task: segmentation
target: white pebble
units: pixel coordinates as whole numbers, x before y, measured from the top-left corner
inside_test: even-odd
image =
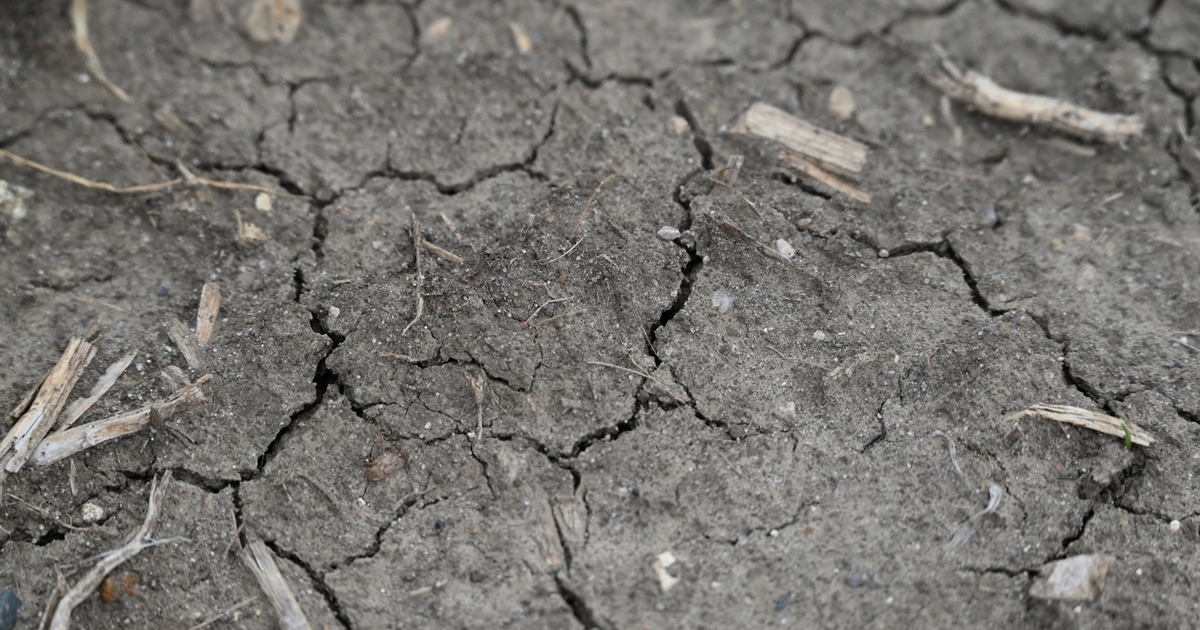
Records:
[[[822,331],[817,331],[813,333],[813,339],[819,341],[824,341],[827,337],[826,333]]]
[[[680,237],[680,232],[677,228],[670,226],[663,226],[658,230],[657,235],[659,238],[665,241],[672,241]]]
[[[711,300],[711,304],[712,308],[723,314],[727,313],[732,307],[734,300],[734,298],[724,290],[718,290],[713,293]]]
[[[270,195],[266,193],[260,193],[256,196],[255,205],[257,209],[264,212],[268,212],[272,210],[272,199]]]
[[[781,238],[775,241],[774,246],[777,252],[786,259],[791,259],[795,257],[795,248],[786,240]]]
[[[87,502],[80,506],[81,516],[84,522],[93,523],[103,519],[105,515],[105,510],[100,506],[91,502]]]
[[[330,306],[328,310],[329,315],[331,319],[336,318],[340,315],[340,309],[335,306]]]
[[[1180,529],[1181,525],[1180,520],[1172,520],[1169,524],[1169,530],[1172,534],[1176,532]]]
[[[878,257],[881,258],[887,258],[890,256],[890,252],[886,249],[880,249],[878,252]]]

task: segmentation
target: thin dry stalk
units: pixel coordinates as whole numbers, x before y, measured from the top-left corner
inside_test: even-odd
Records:
[[[206,385],[213,375],[206,374],[180,390],[164,401],[56,433],[41,441],[32,455],[34,463],[39,466],[48,465],[91,447],[141,430],[150,424],[156,411],[160,417],[169,418],[179,409],[203,401],[212,390]]]
[[[593,202],[602,188],[612,179],[623,174],[618,173],[614,173],[605,177],[596,187],[586,203],[578,218],[572,233],[572,237],[578,232]]]
[[[732,134],[752,135],[776,142],[825,170],[850,179],[855,179],[865,165],[868,147],[856,141],[820,128],[766,103],[759,102],[754,104],[744,113],[730,130]]]
[[[484,377],[481,375],[475,376],[468,371],[464,371],[464,376],[468,382],[473,392],[477,409],[477,419],[476,440],[482,439],[483,427],[482,422],[483,418],[484,386]]]
[[[103,182],[98,182],[67,172],[55,169],[4,150],[0,148],[0,157],[7,158],[17,167],[30,168],[84,187],[116,194],[139,194],[159,192],[181,185],[262,192],[286,198],[303,198],[299,196],[257,185],[217,181],[195,176],[189,172],[178,162],[177,166],[184,177],[164,182],[124,187],[119,187]]]
[[[412,240],[414,249],[416,280],[416,288],[417,300],[415,316],[401,332],[401,336],[407,333],[410,328],[420,319],[423,313],[424,303],[422,292],[423,284],[423,279],[421,265],[421,244],[420,227],[414,215],[411,227]]]
[[[50,630],[68,630],[72,612],[81,603],[88,598],[110,572],[145,548],[154,529],[171,479],[171,473],[167,470],[159,480],[153,481],[146,515],[142,525],[125,545],[103,558],[68,591],[58,600],[49,626]]]
[[[688,401],[679,397],[662,381],[653,375],[639,369],[638,370],[627,368],[609,363],[596,361],[587,361],[588,364],[606,367],[622,371],[645,378],[657,384],[676,402],[680,404],[687,404]]]
[[[422,240],[421,245],[438,257],[449,262],[458,263],[463,263],[463,258],[437,245],[425,240]]]
[[[221,303],[220,286],[214,283],[206,283],[203,287],[197,316],[196,333],[196,342],[202,346],[206,345],[210,342],[216,323]]]
[[[113,83],[106,77],[99,59],[90,41],[88,25],[88,0],[74,0],[72,7],[72,22],[75,42],[79,50],[85,56],[87,69],[99,83],[111,92],[123,102],[133,104],[132,99],[118,86]]]
[[[998,509],[1004,494],[1004,490],[1000,485],[993,483],[989,485],[989,503],[986,507],[973,515],[956,533],[950,542],[946,545],[946,549],[952,549],[966,543],[977,532],[981,519],[985,516],[994,512]]]
[[[967,104],[990,116],[1022,124],[1043,125],[1075,137],[1109,143],[1119,143],[1142,135],[1144,126],[1140,116],[1103,113],[1053,98],[1019,92],[1001,87],[988,77],[974,71],[961,71],[938,45],[934,47],[940,62],[933,70],[924,73],[925,80],[952,99]]]
[[[46,435],[55,424],[56,420],[77,380],[93,354],[93,349],[90,343],[80,338],[72,338],[61,358],[47,376],[37,395],[27,411],[8,433],[0,444],[0,463],[4,463],[0,478],[7,473],[14,473],[20,470]]]
[[[188,336],[188,332],[186,326],[176,318],[172,317],[168,331],[168,336],[176,345],[191,368],[198,369],[202,364],[198,351],[194,343]]]
[[[119,360],[110,365],[103,376],[99,379],[87,397],[74,401],[60,416],[56,423],[55,431],[60,431],[70,426],[87,412],[115,383],[132,362],[137,352],[130,352]]]
[[[269,549],[261,540],[251,538],[243,551],[242,558],[243,562],[253,573],[276,612],[279,619],[280,630],[310,630],[310,626],[292,590],[280,572]]]
[[[914,417],[918,418],[922,417],[927,413],[938,406],[942,402],[969,384],[981,373],[987,369],[985,366],[979,366],[963,381],[958,385],[936,399]]]
[[[1036,404],[1027,409],[1007,416],[1004,421],[1013,421],[1026,417],[1034,417],[1079,426],[1099,432],[1123,438],[1128,437],[1132,443],[1148,446],[1156,441],[1148,432],[1131,422],[1103,414],[1076,407],[1063,405]]]

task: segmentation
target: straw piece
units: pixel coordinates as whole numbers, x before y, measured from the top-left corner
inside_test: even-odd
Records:
[[[59,361],[48,375],[29,409],[12,428],[0,443],[0,461],[3,465],[0,478],[6,474],[18,472],[30,457],[37,446],[53,426],[71,391],[93,353],[92,345],[80,338],[72,338]]]
[[[195,339],[197,343],[202,346],[207,345],[211,339],[218,316],[221,303],[220,286],[214,283],[206,283],[203,287],[198,310]]]
[[[130,352],[119,360],[110,365],[103,376],[97,381],[90,393],[86,398],[79,399],[72,403],[56,422],[55,430],[60,431],[70,426],[86,413],[115,383],[120,376],[128,367],[136,355],[136,352]]]
[[[86,65],[90,73],[95,77],[98,82],[125,103],[133,103],[132,99],[118,86],[113,83],[106,77],[97,54],[90,41],[87,18],[88,4],[87,0],[74,0],[72,6],[72,22],[75,40],[77,47],[86,59]]]
[[[176,345],[191,368],[195,369],[199,368],[202,364],[195,344],[188,337],[188,332],[186,326],[176,318],[172,317],[168,331],[168,336]]]
[[[272,604],[279,618],[279,626],[281,630],[310,630],[310,626],[290,587],[281,574],[270,551],[262,541],[257,539],[250,539],[242,555],[242,560],[255,576],[264,592]]]
[[[868,147],[856,141],[820,128],[766,103],[759,102],[754,104],[744,113],[730,130],[733,134],[752,135],[777,142],[813,162],[821,168],[847,178],[855,179],[865,165]]]
[[[1036,404],[1027,409],[1007,416],[1004,421],[1012,421],[1025,417],[1033,417],[1071,424],[1122,438],[1128,437],[1132,443],[1148,446],[1156,441],[1150,433],[1131,422],[1103,414],[1072,406],[1041,404]]]
[[[212,389],[206,385],[213,375],[206,374],[193,383],[186,386],[161,403],[156,403],[57,433],[44,439],[33,454],[33,462],[39,466],[45,466],[97,445],[141,430],[151,423],[155,412],[161,417],[169,418],[179,409],[205,400]]]
[[[150,537],[155,527],[171,478],[171,473],[168,469],[160,479],[152,482],[149,503],[143,523],[128,543],[103,558],[78,582],[58,600],[49,626],[49,630],[68,630],[72,613],[75,608],[90,596],[108,574],[118,566],[136,555],[150,543]]]

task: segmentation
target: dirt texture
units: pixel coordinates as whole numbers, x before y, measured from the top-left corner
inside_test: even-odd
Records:
[[[68,340],[102,321],[98,355],[76,388],[83,394],[118,357],[136,350],[136,361],[85,422],[169,396],[165,367],[214,376],[211,400],[139,433],[9,477],[0,504],[0,586],[22,599],[17,628],[35,628],[59,578],[77,579],[79,561],[122,544],[144,516],[151,479],[167,469],[176,477],[155,538],[185,537],[143,551],[117,571],[136,580],[135,592],[108,604],[93,596],[75,611],[75,627],[276,628],[276,615],[238,555],[248,536],[265,540],[314,628],[749,628],[753,627],[1200,628],[1200,224],[1200,129],[1200,5],[1191,0],[958,0],[307,2],[294,42],[255,44],[239,21],[246,0],[91,0],[91,38],[109,78],[133,98],[124,104],[90,76],[72,38],[69,3],[7,0],[0,4],[0,149],[89,179],[127,187],[190,174],[286,191],[262,210],[253,191],[191,186],[132,196],[92,190],[0,160],[0,179],[33,191],[25,216],[0,213],[0,409],[7,413],[55,362]],[[912,51],[928,54],[934,46],[1003,86],[1145,119],[1145,135],[1118,145],[1091,144],[951,106],[961,143]],[[727,132],[740,113],[760,100],[869,146],[862,204],[779,164],[776,147]],[[1044,564],[1086,553],[1115,558],[1094,601],[1040,600],[1029,593]],[[1137,423],[1158,441],[1128,450],[1120,439],[1049,421],[1004,417],[1038,403],[1074,405]],[[223,301],[215,335],[191,368],[167,335],[171,318],[193,322],[204,283],[220,284]],[[842,121],[828,107],[835,86],[853,93],[854,115]],[[746,162],[732,188],[709,177],[734,154]],[[239,236],[239,222],[262,228],[265,242]],[[790,261],[772,253],[782,238],[796,250]],[[99,520],[84,520],[84,503],[103,508]]]

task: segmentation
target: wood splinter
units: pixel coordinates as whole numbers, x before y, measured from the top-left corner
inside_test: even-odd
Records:
[[[935,44],[934,48],[940,61],[934,69],[923,74],[925,80],[950,98],[973,107],[987,115],[1017,123],[1043,125],[1075,137],[1109,143],[1118,143],[1143,135],[1144,124],[1140,116],[1104,113],[1079,106],[1059,99],[1019,92],[1002,87],[986,76],[971,70],[964,72],[949,59],[945,51]]]
[[[730,133],[738,135],[751,135],[778,143],[784,148],[779,157],[780,161],[824,185],[861,203],[870,203],[870,195],[844,180],[856,180],[866,163],[868,147],[857,141],[817,127],[780,109],[759,101],[751,106],[730,129]]]
[[[167,470],[160,479],[152,481],[147,513],[141,526],[134,534],[128,543],[105,556],[52,606],[53,612],[49,626],[49,630],[68,630],[73,610],[90,596],[110,572],[151,544],[150,537],[154,529],[171,480],[171,473]],[[49,616],[49,608],[45,616]]]

